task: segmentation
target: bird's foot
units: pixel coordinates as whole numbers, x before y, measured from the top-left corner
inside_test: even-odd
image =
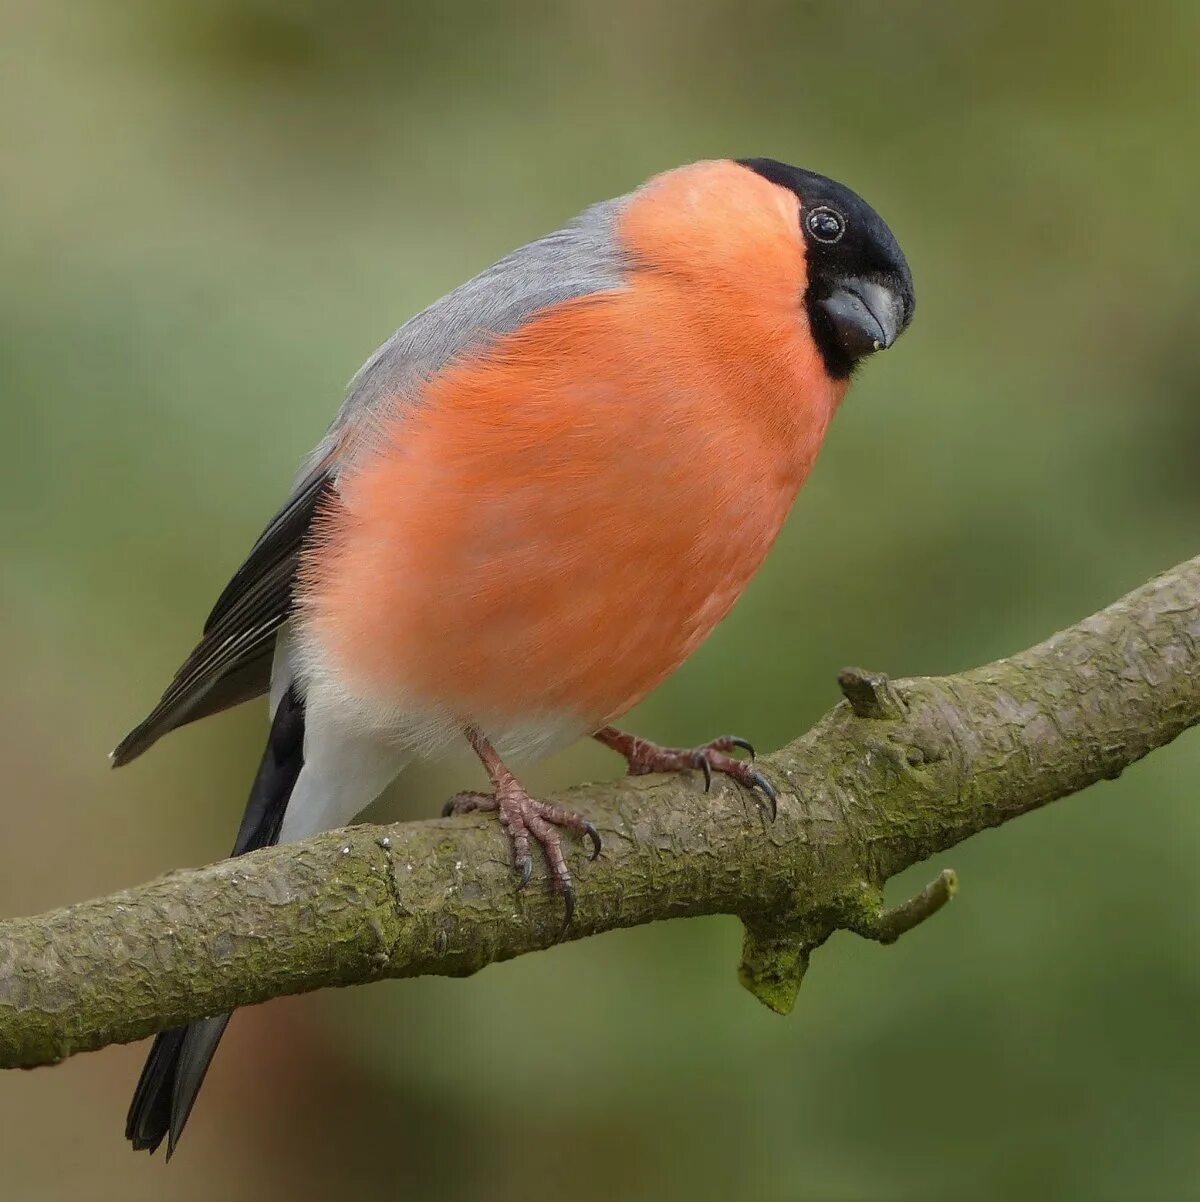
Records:
[[[494,793],[464,792],[450,799],[443,808],[443,817],[480,811],[498,811],[500,824],[510,840],[515,868],[519,875],[518,890],[530,884],[533,868],[530,840],[540,844],[555,890],[563,896],[565,911],[563,935],[570,926],[575,908],[574,884],[562,847],[561,828],[577,831],[591,839],[593,849],[590,858],[595,861],[601,850],[601,838],[595,826],[581,815],[556,804],[539,801],[529,795],[521,784],[509,773],[498,781]]]
[[[714,772],[726,775],[753,792],[772,821],[776,818],[778,792],[765,775],[753,765],[754,748],[747,740],[734,736],[723,736],[694,748],[667,748],[612,727],[605,727],[593,735],[599,742],[620,754],[627,760],[630,775],[698,770],[703,773],[706,792],[710,788]],[[750,757],[749,761],[740,759],[730,753],[738,749],[746,751]]]

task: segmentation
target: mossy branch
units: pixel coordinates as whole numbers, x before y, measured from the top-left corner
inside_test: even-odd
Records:
[[[1019,655],[953,676],[894,681],[854,669],[841,674],[846,699],[803,736],[761,762],[780,790],[779,820],[767,826],[755,800],[725,782],[706,796],[695,779],[640,777],[573,790],[560,800],[591,815],[604,836],[605,855],[592,865],[577,851],[578,906],[571,939],[660,919],[720,913],[737,914],[747,927],[740,980],[773,1010],[790,1010],[812,951],[840,928],[889,943],[937,910],[954,892],[954,874],[945,871],[908,903],[885,909],[882,886],[894,874],[975,834],[1118,773],[1200,720],[1200,557],[1160,576],[1112,606]],[[490,819],[483,817],[348,829],[199,869],[178,872],[135,889],[34,917],[0,922],[0,1067],[35,1066],[282,994],[419,974],[467,975],[493,962],[550,946],[560,936],[561,906],[542,883],[516,894],[503,840]]]

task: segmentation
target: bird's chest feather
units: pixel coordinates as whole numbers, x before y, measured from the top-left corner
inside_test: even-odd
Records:
[[[300,611],[308,640],[358,690],[498,723],[535,715],[577,714],[582,725],[604,721],[632,705],[679,665],[729,610],[764,559],[815,456],[837,396],[813,384],[802,342],[748,346],[686,313],[667,313],[652,292],[575,305],[533,323],[484,358],[451,369],[431,382],[420,402],[341,485],[341,503],[325,525],[320,558],[305,572]]]

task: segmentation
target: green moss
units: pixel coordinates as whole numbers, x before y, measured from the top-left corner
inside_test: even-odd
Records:
[[[775,1013],[785,1016],[792,1011],[809,964],[812,945],[796,934],[746,924],[741,961],[738,970],[738,978],[743,987]]]

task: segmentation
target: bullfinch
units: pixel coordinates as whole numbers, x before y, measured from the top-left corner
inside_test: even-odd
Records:
[[[610,725],[675,670],[728,613],[773,544],[861,359],[894,343],[914,315],[910,268],[889,227],[861,197],[834,180],[769,159],[703,161],[663,173],[626,195],[594,205],[560,229],[513,252],[408,321],[367,360],[292,489],[214,605],[199,641],[153,710],[112,752],[113,765],[127,764],[170,730],[267,693],[271,730],[232,853],[236,855],[345,824],[366,807],[413,757],[430,756],[464,735],[484,765],[491,789],[451,799],[447,811],[494,810],[511,846],[520,886],[529,882],[537,843],[569,917],[574,896],[561,831],[578,831],[598,854],[601,838],[586,817],[530,797],[508,764],[590,735],[626,758],[632,773],[691,769],[733,777],[773,812],[776,791],[731,735],[693,749],[665,749]],[[130,1107],[126,1135],[137,1149],[175,1148],[227,1021],[223,1014],[157,1036]]]

